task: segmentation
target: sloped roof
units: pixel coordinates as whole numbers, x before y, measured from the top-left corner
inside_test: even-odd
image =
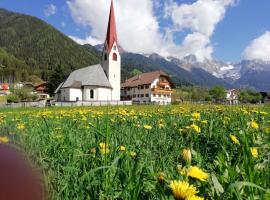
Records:
[[[118,45],[117,35],[116,30],[116,22],[115,18],[114,9],[113,1],[111,1],[110,13],[109,17],[108,26],[106,37],[106,39],[105,43],[106,43],[108,48],[108,52],[110,52],[113,46],[114,42]]]
[[[112,88],[112,87],[101,65],[99,64],[97,65],[95,65],[76,70],[72,72],[64,83],[61,87],[62,88],[80,88],[83,86],[95,86],[108,88]]]
[[[56,95],[58,93],[64,83],[65,82],[63,82],[59,84],[57,88],[54,92]]]
[[[135,87],[141,85],[147,85],[151,84],[154,80],[161,76],[165,76],[169,81],[172,85],[174,85],[173,84],[169,76],[164,72],[160,70],[159,71],[155,71],[146,73],[143,73],[139,75],[133,77],[127,80],[123,83],[122,82],[121,87]]]

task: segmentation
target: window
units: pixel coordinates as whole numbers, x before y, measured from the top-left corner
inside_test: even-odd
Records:
[[[142,84],[141,89],[144,89],[144,86]]]
[[[145,89],[149,89],[149,85],[147,85],[146,84]]]
[[[116,45],[114,45],[114,50],[116,50]]]
[[[115,53],[113,53],[113,60],[116,61],[117,61],[117,54]]]
[[[136,98],[136,94],[133,94],[133,98]]]
[[[107,58],[107,53],[105,53],[104,55],[104,59],[106,62]]]
[[[137,97],[139,98],[140,96],[138,93]]]
[[[161,97],[161,94],[159,94],[158,97]]]
[[[153,97],[156,97],[156,94],[153,94]]]
[[[141,97],[144,97],[144,94],[141,94]]]
[[[90,91],[90,99],[94,99],[94,90],[92,88]]]
[[[149,94],[145,94],[145,97],[149,97]]]

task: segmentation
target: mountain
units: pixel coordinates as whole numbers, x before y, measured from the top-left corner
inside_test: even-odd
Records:
[[[269,91],[270,89],[270,62],[268,62],[260,60],[244,60],[239,63],[236,64],[237,68],[241,69],[240,70],[240,78],[234,82],[239,87],[252,87],[258,90],[263,91]]]
[[[198,61],[194,55],[189,55],[182,59],[178,59],[173,57],[166,58],[180,67],[190,72],[196,77],[196,73],[193,72],[196,71],[198,76],[202,78],[202,73],[208,73],[216,77],[221,84],[227,86],[232,87],[249,88],[253,88],[260,91],[270,91],[270,62],[259,60],[244,60],[238,63],[225,63],[221,61],[205,59],[203,62]],[[199,78],[196,79],[199,80]]]
[[[226,80],[227,79],[237,79],[238,77],[238,70],[234,71],[235,70],[235,66],[230,64],[225,63],[221,61],[206,59],[202,62],[203,61],[198,61],[195,55],[189,55],[181,59],[180,59],[172,57],[168,57],[168,59],[172,62],[185,69],[189,71],[191,71],[194,69],[201,69],[211,74],[217,78]]]
[[[68,74],[73,70],[84,66],[88,66],[99,62],[98,58],[94,52],[85,49],[63,34],[50,25],[39,19],[38,18],[22,14],[11,12],[4,9],[0,9],[0,48],[4,49],[7,53],[24,62],[31,70],[27,71],[28,75],[35,74],[42,77],[43,79],[48,80],[50,74],[58,65],[62,65],[64,70],[63,73]]]

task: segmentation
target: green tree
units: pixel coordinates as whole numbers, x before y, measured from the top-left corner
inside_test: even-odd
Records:
[[[133,76],[136,76],[142,73],[141,71],[137,69],[133,69],[131,72],[132,77]]]
[[[246,89],[241,91],[240,90],[239,99],[241,103],[250,103],[254,104],[259,103],[262,99],[262,95],[258,92],[256,90],[250,89]]]
[[[49,77],[48,89],[49,93],[49,94],[53,95],[55,90],[59,85],[60,84],[65,80],[66,76],[67,73],[68,75],[68,72],[65,72],[64,68],[60,63],[53,71]]]
[[[209,92],[210,95],[215,102],[218,103],[223,102],[221,101],[225,100],[226,96],[226,91],[224,87],[222,86],[214,86],[214,88],[213,86]]]

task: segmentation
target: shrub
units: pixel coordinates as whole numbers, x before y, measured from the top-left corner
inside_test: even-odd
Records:
[[[19,96],[15,94],[9,94],[7,97],[7,102],[10,103],[18,103],[20,100]]]

